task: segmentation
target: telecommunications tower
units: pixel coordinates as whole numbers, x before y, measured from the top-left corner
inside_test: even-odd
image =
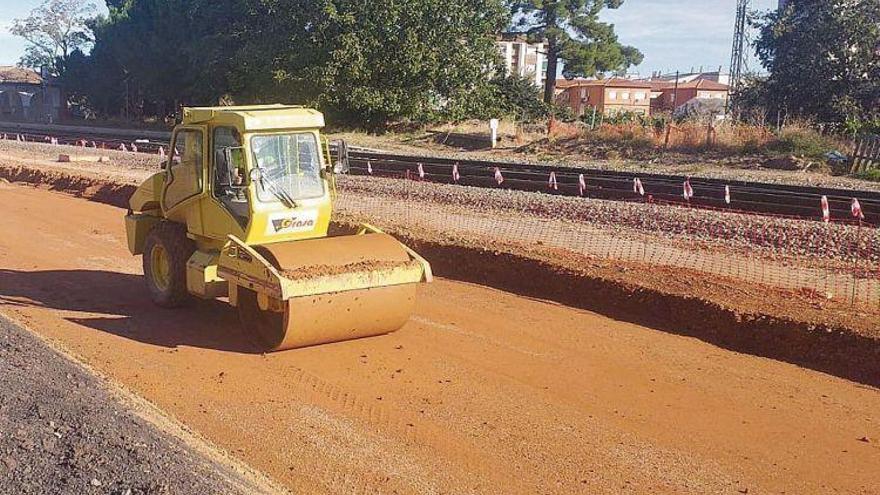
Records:
[[[737,0],[737,7],[730,67],[730,80],[729,89],[731,94],[735,94],[740,89],[744,70],[746,53],[746,32],[747,16],[750,0]]]

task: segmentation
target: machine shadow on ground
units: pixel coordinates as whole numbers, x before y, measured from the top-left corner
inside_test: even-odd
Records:
[[[0,306],[32,306],[64,311],[98,314],[85,316],[66,316],[67,320],[86,327],[137,341],[169,348],[186,346],[232,352],[258,354],[262,352],[241,327],[236,310],[223,302],[198,300],[186,307],[175,309],[166,309],[155,306],[150,299],[141,276],[100,270],[73,270],[23,271],[0,269]]]

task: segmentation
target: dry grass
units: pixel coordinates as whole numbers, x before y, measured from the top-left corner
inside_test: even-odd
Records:
[[[499,122],[498,134],[502,143],[513,144],[519,146],[533,142],[547,137],[548,123],[524,124],[502,118]],[[437,132],[463,134],[477,136],[489,136],[491,132],[487,121],[470,120],[464,122],[444,124],[430,127],[430,130]]]
[[[833,149],[845,150],[848,144],[819,134],[807,123],[792,123],[779,132],[763,126],[722,122],[710,124],[702,122],[685,122],[672,124],[667,130],[663,127],[655,127],[649,122],[605,123],[593,130],[580,123],[567,123],[560,121],[525,126],[509,120],[501,120],[498,133],[509,143],[512,139],[518,146],[547,139],[551,142],[562,140],[582,141],[586,144],[600,144],[608,148],[617,148],[622,155],[642,154],[666,147],[670,150],[685,153],[699,153],[709,151],[725,154],[766,154],[771,155],[788,154],[818,157]],[[435,126],[432,130],[444,132],[486,136],[490,133],[487,121],[468,121],[460,123]]]
[[[747,124],[684,122],[671,125],[668,130],[668,150],[689,153],[711,151],[729,154],[792,154],[817,157],[832,149],[846,149],[846,144],[819,134],[807,123],[791,124],[778,133],[766,127]],[[603,145],[610,148],[619,147],[618,151],[624,155],[637,151],[642,153],[666,147],[667,133],[664,127],[657,128],[641,122],[619,123],[605,123],[593,130],[580,123],[567,123],[560,121],[523,125],[510,120],[500,120],[499,135],[506,141],[522,145],[543,140],[555,141],[564,140],[574,140]],[[480,136],[488,136],[490,132],[488,122],[482,121],[467,121],[462,123],[447,124],[431,127],[432,131]]]
[[[610,148],[616,148],[625,156],[647,154],[664,148],[681,153],[697,153],[710,152],[727,155],[748,155],[752,154],[775,155],[794,155],[817,158],[834,149],[847,150],[848,144],[840,140],[821,135],[810,127],[801,124],[788,126],[778,133],[765,127],[743,124],[719,123],[713,124],[685,122],[671,125],[667,128],[655,128],[640,123],[604,124],[594,130],[584,129],[577,138],[585,144],[595,143]]]

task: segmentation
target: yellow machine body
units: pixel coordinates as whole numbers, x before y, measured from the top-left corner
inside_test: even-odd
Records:
[[[148,278],[146,260],[161,264],[163,256],[147,253],[149,235],[157,225],[172,221],[196,248],[186,262],[185,282],[188,293],[203,298],[229,297],[229,302],[239,308],[243,323],[271,349],[285,349],[387,333],[403,326],[412,310],[417,284],[432,280],[430,265],[409,248],[373,227],[365,226],[354,236],[327,237],[335,191],[335,178],[328,145],[319,134],[325,123],[321,112],[294,106],[268,105],[264,106],[185,108],[183,121],[174,131],[164,169],[144,182],[130,199],[130,210],[125,220],[130,252],[145,255],[145,274]]]

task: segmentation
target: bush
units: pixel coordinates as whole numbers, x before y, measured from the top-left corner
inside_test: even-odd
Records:
[[[655,146],[654,135],[648,128],[640,124],[604,124],[597,129],[593,133],[595,140],[600,143],[620,147],[624,155],[629,155],[636,151],[652,150]]]
[[[880,115],[876,115],[869,118],[860,119],[856,118],[848,118],[844,124],[847,133],[852,136],[866,133],[875,134],[880,134]]]
[[[459,122],[471,119],[487,120],[491,118],[509,118],[518,122],[529,123],[544,119],[550,115],[551,108],[540,99],[540,89],[529,79],[517,76],[506,76],[499,69],[498,74],[489,81],[479,85],[470,91],[463,92],[455,98],[449,100],[441,112],[430,120],[438,121]]]
[[[875,168],[858,174],[857,177],[864,180],[872,181],[876,182],[880,182],[880,168]]]
[[[767,148],[770,151],[780,153],[791,154],[813,158],[820,158],[837,147],[833,141],[824,137],[814,130],[796,126],[785,128],[778,134],[776,140],[769,144]]]
[[[577,120],[575,116],[572,108],[566,105],[553,104],[551,108],[551,115],[556,119],[568,123],[574,122]]]
[[[579,137],[579,141],[601,145],[605,149],[614,148],[622,156],[646,155],[661,149],[666,145],[668,131],[668,150],[686,154],[712,153],[716,155],[764,155],[770,157],[782,155],[794,155],[822,161],[828,152],[834,150],[846,150],[849,145],[832,136],[824,136],[805,124],[796,124],[776,132],[764,126],[730,122],[707,123],[688,120],[675,123],[667,116],[660,115],[649,117],[632,114],[616,114],[605,119],[603,123],[595,129],[584,128]]]

